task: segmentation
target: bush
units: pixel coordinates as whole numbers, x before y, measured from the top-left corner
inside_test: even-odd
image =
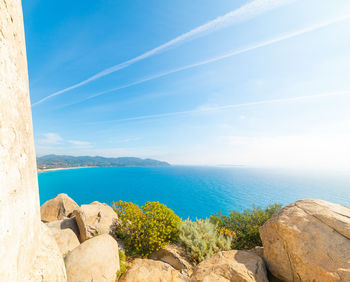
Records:
[[[119,253],[119,260],[120,268],[117,272],[116,277],[116,281],[120,281],[119,280],[125,272],[127,270],[128,266],[126,263],[126,256],[124,252],[120,250],[118,251]]]
[[[236,239],[232,241],[232,249],[250,249],[256,246],[262,246],[262,242],[259,233],[259,228],[275,213],[283,207],[279,204],[273,204],[264,209],[254,206],[251,210],[247,209],[242,212],[238,212],[233,210],[230,211],[229,216],[221,215],[214,215],[210,218],[212,222],[218,224],[219,228],[224,228],[228,229],[232,231],[236,234]]]
[[[128,202],[120,201],[114,204],[114,208],[118,215],[120,222],[116,229],[116,235],[124,239],[126,251],[128,255],[139,255],[146,256],[159,249],[171,242],[175,242],[178,238],[178,227],[181,222],[180,218],[170,209],[158,202],[148,202],[140,208],[138,205]]]
[[[226,234],[224,234],[217,230],[217,226],[209,221],[209,219],[204,220],[199,220],[195,222],[188,220],[183,221],[179,228],[180,232],[179,237],[179,241],[185,248],[187,253],[194,261],[198,263],[211,256],[217,252],[224,250],[229,250],[231,245],[232,240],[234,235],[231,231]]]

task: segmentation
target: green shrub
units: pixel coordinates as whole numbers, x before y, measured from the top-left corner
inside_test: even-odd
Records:
[[[114,204],[115,210],[119,216],[120,222],[116,229],[116,235],[124,239],[125,247],[128,255],[139,255],[146,256],[153,252],[158,250],[163,247],[168,243],[177,241],[178,235],[178,227],[181,222],[180,218],[170,209],[158,202],[148,202],[140,208],[138,205],[128,202],[120,201]]]
[[[200,220],[196,221],[196,222],[188,220],[183,221],[179,228],[180,233],[179,236],[179,242],[185,247],[186,251],[190,258],[197,262],[200,262],[218,252],[224,250],[229,250],[231,245],[233,234],[229,232],[229,234],[223,234],[217,230],[217,226],[209,221],[209,219],[204,220]]]
[[[117,272],[116,277],[116,281],[118,281],[122,276],[126,270],[127,270],[128,266],[126,263],[126,256],[124,252],[120,250],[119,251],[119,260],[120,268]]]
[[[228,229],[232,231],[236,234],[236,239],[232,241],[232,249],[250,249],[256,246],[262,246],[261,239],[259,233],[259,228],[275,213],[283,207],[279,204],[273,204],[264,209],[263,209],[254,205],[252,209],[247,209],[242,212],[231,210],[228,216],[222,215],[214,215],[210,218],[212,222],[218,224],[219,228],[224,228]]]

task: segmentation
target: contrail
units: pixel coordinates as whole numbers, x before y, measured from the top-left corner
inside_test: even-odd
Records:
[[[168,75],[186,70],[204,65],[222,60],[231,57],[273,44],[295,37],[320,29],[339,22],[344,21],[350,18],[350,14],[333,19],[329,20],[325,22],[310,26],[297,31],[282,35],[273,39],[262,42],[240,49],[232,51],[223,55],[218,56],[199,62],[182,67],[171,70],[148,77],[131,83],[110,89],[99,92],[92,95],[78,102],[70,104],[69,106],[76,104],[81,103],[94,98],[108,93],[113,92],[133,86],[141,84],[145,82],[160,78]]]
[[[216,111],[245,107],[259,105],[280,103],[289,102],[295,102],[310,99],[321,98],[326,97],[346,95],[350,95],[350,91],[339,91],[337,92],[332,92],[313,95],[293,97],[294,98],[286,98],[267,100],[252,102],[236,104],[227,105],[197,109],[185,111],[181,111],[161,114],[147,115],[135,117],[126,118],[115,120],[104,121],[98,122],[93,122],[92,124],[115,122],[133,121],[149,119],[155,119],[159,118],[175,116],[200,113]]]
[[[209,34],[215,31],[229,26],[234,24],[248,20],[265,12],[296,1],[297,0],[255,0],[241,7],[202,25],[187,32],[159,46],[136,57],[111,67],[104,70],[76,84],[51,94],[31,105],[34,106],[42,103],[49,99],[84,85],[95,80],[125,68],[135,63],[155,55],[163,52],[199,37]]]

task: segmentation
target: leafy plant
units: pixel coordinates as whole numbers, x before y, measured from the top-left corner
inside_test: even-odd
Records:
[[[247,209],[242,212],[231,210],[228,216],[222,215],[213,215],[210,219],[212,223],[218,224],[219,228],[224,228],[228,229],[232,231],[236,234],[236,239],[232,241],[232,249],[250,249],[256,246],[262,246],[261,239],[259,233],[259,228],[275,213],[283,207],[279,204],[270,204],[267,208],[263,209],[254,205],[252,209]]]
[[[146,256],[153,252],[158,250],[171,242],[175,242],[178,237],[178,227],[181,222],[180,218],[170,209],[165,205],[158,202],[148,202],[140,208],[138,205],[128,202],[120,201],[114,204],[114,208],[118,215],[120,222],[116,229],[116,235],[124,239],[125,247],[128,255],[139,255]]]
[[[234,236],[234,232],[231,232],[224,234],[217,230],[217,225],[210,222],[209,219],[203,220],[201,219],[197,221],[192,221],[188,220],[183,221],[179,228],[180,233],[179,236],[179,241],[185,248],[188,255],[196,262],[200,262],[207,258],[208,258],[217,252],[230,249],[231,243]]]
[[[117,272],[116,277],[116,281],[118,281],[122,276],[125,272],[127,270],[128,266],[126,263],[126,256],[124,252],[120,250],[119,251],[119,260],[120,268]]]

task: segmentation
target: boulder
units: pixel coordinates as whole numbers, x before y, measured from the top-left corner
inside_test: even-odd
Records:
[[[75,248],[80,245],[78,238],[74,232],[70,229],[61,229],[63,230],[55,229],[50,230],[50,231],[58,246],[63,257]]]
[[[54,221],[46,223],[46,226],[51,230],[59,230],[70,229],[75,233],[78,238],[80,237],[79,230],[75,218],[66,218],[68,219]]]
[[[350,209],[340,205],[320,200],[305,199],[296,202],[287,206],[277,213],[260,228],[260,233],[264,247],[264,257],[269,269],[273,275],[282,280],[287,281],[350,281]]]
[[[123,276],[121,277],[120,281],[127,282],[172,282],[181,282],[188,281],[187,277],[176,270],[170,265],[166,263],[149,259],[135,259],[132,264]]]
[[[190,281],[196,282],[203,281],[229,281],[240,282],[247,281],[268,282],[267,275],[264,262],[262,258],[252,252],[232,250],[230,251],[222,251],[203,261],[195,268]]]
[[[192,274],[192,270],[193,266],[187,257],[184,249],[174,244],[168,244],[167,246],[163,248],[156,252],[152,253],[149,257],[151,259],[155,260],[159,260],[169,264],[175,269],[180,271],[183,274],[187,275],[187,276]]]
[[[66,272],[64,262],[60,251],[55,241],[46,225],[42,223],[40,237],[40,244],[38,249],[37,249],[35,258],[32,265],[31,271],[29,274],[29,281],[38,282],[36,281],[49,282],[62,282],[67,281]]]
[[[68,282],[86,282],[90,281],[99,282],[114,282],[116,278],[116,272],[120,269],[119,262],[118,244],[114,238],[107,234],[102,234],[86,241],[77,247],[72,251],[66,255],[65,260]]]
[[[54,198],[46,202],[41,206],[40,210],[41,216],[41,220],[45,222],[49,222],[53,221],[60,220],[70,217],[74,210],[78,209],[79,207],[74,200],[73,200],[66,194],[59,194]]]
[[[109,205],[95,201],[88,205],[83,205],[78,209],[74,211],[73,215],[75,218],[79,229],[80,235],[80,241],[82,242],[97,235],[105,234],[109,234],[115,224],[118,217],[116,213]]]

